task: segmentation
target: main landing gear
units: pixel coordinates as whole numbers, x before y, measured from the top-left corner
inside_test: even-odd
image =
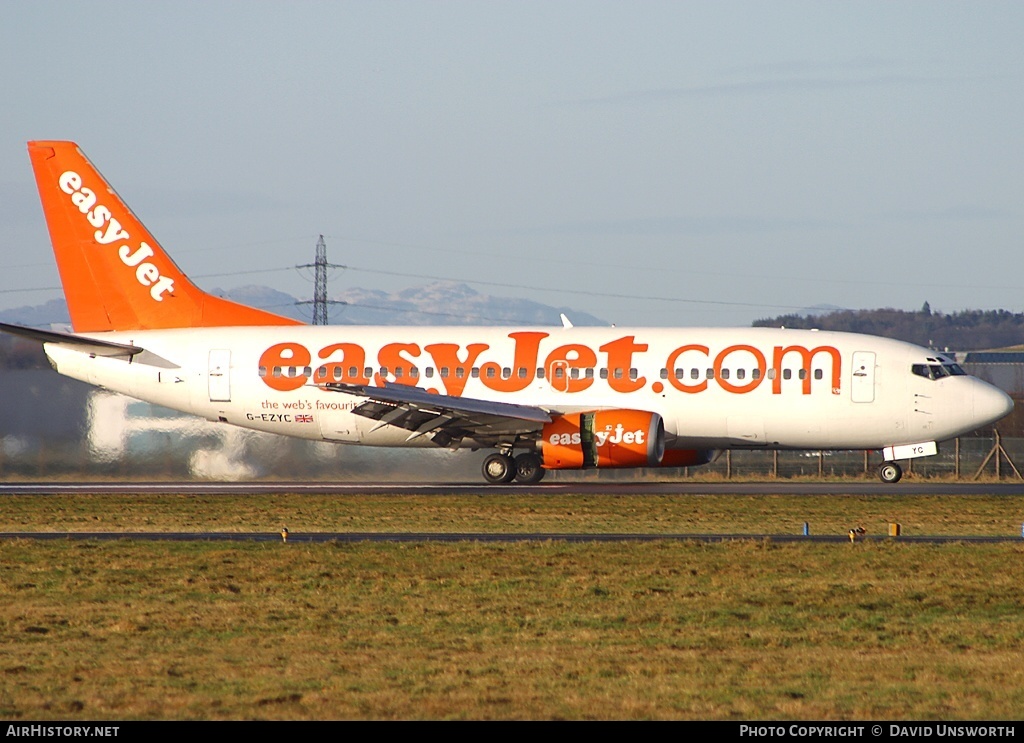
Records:
[[[878,474],[882,482],[892,484],[899,482],[902,476],[902,469],[896,462],[886,461],[879,467]]]
[[[497,452],[487,456],[483,462],[482,469],[483,475],[486,481],[491,484],[507,484],[514,480],[522,484],[534,484],[541,481],[545,473],[540,457],[531,452],[521,454],[513,458],[510,453]]]

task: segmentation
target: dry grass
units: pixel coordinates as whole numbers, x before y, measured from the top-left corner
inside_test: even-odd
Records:
[[[1024,632],[1023,545],[787,544],[751,541],[712,545],[670,541],[649,543],[379,544],[104,542],[0,541],[0,716],[6,719],[665,719],[1020,719],[1024,714],[1024,667],[1019,662]],[[350,530],[691,531],[718,524],[726,531],[759,532],[785,521],[792,533],[804,519],[848,528],[851,514],[882,523],[895,516],[929,531],[979,532],[1020,526],[1020,501],[1006,498],[621,497],[445,498],[287,496],[236,498],[102,496],[94,499],[10,498],[0,501],[5,527],[72,529],[276,529],[286,520],[291,528]]]
[[[155,495],[27,496],[0,498],[0,531],[249,531],[275,533],[284,525],[293,532],[518,532],[555,534],[581,532],[679,534],[706,533],[731,534],[799,534],[807,521],[813,534],[845,534],[853,526],[863,526],[870,534],[887,534],[889,523],[901,523],[905,535],[1019,536],[1024,518],[1024,506],[1018,498],[1002,496],[843,495],[839,486],[835,495],[822,496],[640,495],[501,495],[467,496],[309,495],[177,496]]]

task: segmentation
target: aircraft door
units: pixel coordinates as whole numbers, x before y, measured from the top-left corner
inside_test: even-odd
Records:
[[[209,352],[208,384],[209,392],[209,398],[211,402],[230,402],[231,398],[230,389],[230,349],[214,349]]]
[[[852,360],[851,401],[857,403],[869,403],[874,401],[875,393],[875,352],[854,352]]]
[[[555,390],[561,392],[567,392],[570,386],[569,369],[568,361],[563,360],[552,361],[546,370],[546,376],[551,387]]]

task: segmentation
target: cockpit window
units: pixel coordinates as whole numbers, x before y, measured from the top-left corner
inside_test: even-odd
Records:
[[[925,378],[935,380],[950,376],[956,376],[967,375],[958,364],[952,363],[948,363],[940,364],[936,363],[934,364],[916,364],[912,365],[912,373]]]

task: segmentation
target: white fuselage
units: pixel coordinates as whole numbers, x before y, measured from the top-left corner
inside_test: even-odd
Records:
[[[898,341],[856,334],[761,328],[557,328],[286,326],[203,328],[102,333],[89,336],[146,348],[132,360],[94,356],[68,345],[48,343],[45,349],[60,373],[166,407],[248,428],[310,439],[379,446],[432,446],[430,438],[409,439],[409,432],[351,413],[360,398],[325,387],[326,382],[378,386],[383,382],[409,384],[444,395],[535,406],[562,413],[614,408],[658,412],[663,418],[669,448],[760,448],[867,449],[952,438],[998,419],[1013,407],[1006,394],[969,375],[930,378],[911,369],[948,362],[929,350]]]

